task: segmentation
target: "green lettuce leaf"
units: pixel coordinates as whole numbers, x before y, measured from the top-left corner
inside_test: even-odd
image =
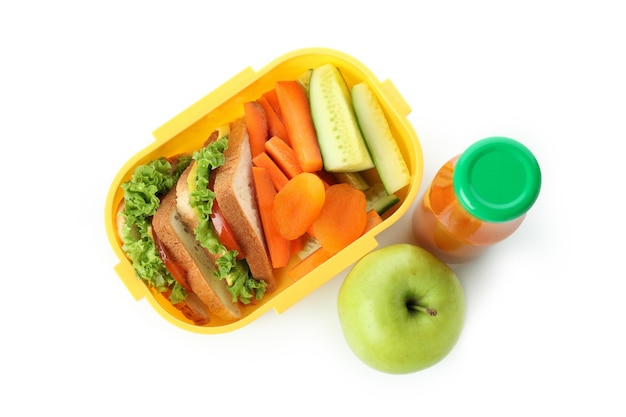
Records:
[[[215,193],[209,189],[210,172],[225,163],[224,153],[228,145],[228,136],[226,135],[195,152],[192,158],[197,162],[196,187],[190,194],[190,204],[197,212],[199,216],[199,223],[194,232],[199,243],[213,254],[220,256],[216,263],[214,274],[217,279],[226,280],[234,301],[238,300],[245,304],[251,303],[253,297],[260,300],[265,293],[266,285],[265,281],[258,281],[253,278],[245,260],[237,260],[237,251],[229,250],[221,243],[210,219]]]
[[[131,261],[136,274],[140,278],[149,286],[155,289],[160,293],[171,289],[170,300],[175,304],[186,298],[186,293],[170,274],[160,257],[154,241],[151,237],[151,218],[156,212],[160,203],[160,198],[172,188],[181,174],[191,161],[190,156],[183,156],[178,159],[174,167],[167,160],[163,158],[149,162],[136,168],[130,180],[120,185],[124,191],[124,208],[121,213],[125,220],[121,235],[123,245],[122,248]]]

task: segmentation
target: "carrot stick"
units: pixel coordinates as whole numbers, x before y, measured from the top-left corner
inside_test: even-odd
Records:
[[[296,254],[303,250],[304,246],[305,237],[304,235],[300,237],[292,240],[290,240],[291,244],[291,252],[292,254]]]
[[[321,170],[324,167],[315,129],[312,120],[308,98],[302,86],[295,80],[289,81],[280,81],[276,83],[276,91],[283,118],[284,123],[286,127],[291,145],[295,152],[302,169],[306,172],[313,172]]]
[[[266,116],[263,107],[256,101],[249,101],[244,103],[244,109],[245,121],[249,136],[252,157],[254,157],[264,150],[264,145],[268,137],[268,125]]]
[[[313,223],[313,233],[323,248],[332,253],[336,253],[351,243],[362,235],[365,229],[367,221],[366,204],[366,199],[365,194],[348,184],[341,183],[330,186],[326,191],[324,205],[318,216]]]
[[[269,102],[266,97],[262,96],[257,100],[264,110],[267,119],[268,129],[268,136],[270,137],[277,136],[282,139],[288,144],[290,143],[287,131],[285,125]]]
[[[325,178],[327,178],[323,175],[320,174],[325,171],[318,171],[314,173],[322,180],[322,181],[326,190],[331,184],[328,183]]]
[[[288,271],[288,275],[294,282],[300,279],[317,267],[330,258],[333,254],[329,252],[323,248],[320,248],[302,260],[293,267]]]
[[[322,171],[317,171],[316,173],[324,182],[327,188],[329,186],[337,183],[337,181],[334,176],[330,173],[324,170],[320,170]]]
[[[280,138],[275,136],[265,142],[265,150],[267,153],[281,169],[288,178],[292,178],[303,171],[302,167],[301,167],[297,157],[295,151]]]
[[[267,101],[272,107],[277,115],[281,120],[282,121],[283,119],[281,110],[280,105],[276,91],[275,87],[274,89],[269,90],[262,94],[262,97],[267,100]]]
[[[293,177],[275,196],[272,214],[274,221],[279,233],[286,239],[291,240],[298,238],[305,234],[310,226],[318,216],[324,204],[325,196],[325,190],[321,180],[316,174],[304,172]]]
[[[266,169],[265,168],[253,166],[252,169],[258,204],[262,225],[264,232],[273,269],[274,268],[280,268],[286,266],[289,261],[291,254],[291,245],[290,241],[282,237],[278,232],[272,217],[272,213],[275,197],[277,193]]]
[[[252,159],[253,165],[256,166],[265,168],[273,183],[276,190],[282,189],[287,183],[289,179],[284,173],[281,169],[271,158],[266,152],[262,152]]]
[[[367,219],[365,228],[363,233],[364,233],[370,230],[379,224],[382,223],[383,220],[376,210],[373,209],[368,212],[367,213]]]

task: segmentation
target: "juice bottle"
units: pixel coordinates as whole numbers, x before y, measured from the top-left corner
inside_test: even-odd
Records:
[[[541,173],[537,161],[528,148],[513,139],[502,137],[492,137],[475,142],[461,154],[454,157],[441,167],[415,208],[412,219],[413,232],[418,244],[431,252],[445,262],[451,264],[462,263],[476,258],[487,248],[511,235],[520,225],[538,196],[541,184]]]

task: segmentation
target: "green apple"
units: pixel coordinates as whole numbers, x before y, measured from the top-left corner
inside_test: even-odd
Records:
[[[449,353],[457,342],[462,330],[465,314],[465,297],[462,285],[456,275],[446,264],[424,249],[411,244],[398,243],[371,252],[358,261],[347,275],[339,290],[337,304],[339,319],[345,339],[349,347],[360,360],[374,369],[391,374],[401,374],[419,371],[437,363]]]

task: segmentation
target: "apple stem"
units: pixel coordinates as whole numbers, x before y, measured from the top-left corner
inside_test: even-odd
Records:
[[[410,304],[409,308],[425,313],[433,317],[437,316],[437,310],[435,309],[430,308],[415,304]]]

